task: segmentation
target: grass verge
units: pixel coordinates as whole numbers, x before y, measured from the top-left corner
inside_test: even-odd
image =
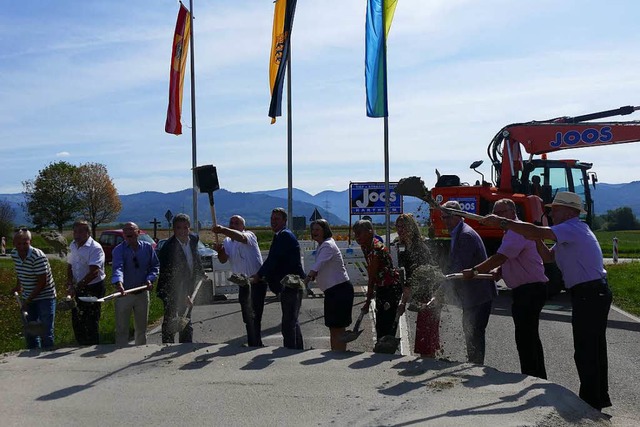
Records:
[[[15,270],[10,257],[0,258],[0,336],[4,337],[0,343],[0,352],[20,350],[25,348],[25,343],[22,334],[22,324],[18,305],[14,296],[9,292],[16,284]],[[71,324],[71,311],[58,311],[56,313],[54,336],[56,348],[74,346],[76,342]],[[106,344],[115,343],[115,317],[114,300],[102,303],[100,326],[100,342]],[[66,295],[66,262],[58,259],[50,259],[54,279],[59,301]],[[149,323],[156,323],[163,315],[163,304],[155,295],[155,291],[152,291],[149,313]],[[106,267],[107,277],[105,281],[108,294],[114,291],[111,285],[111,266]],[[133,333],[133,321],[131,318],[130,329]]]

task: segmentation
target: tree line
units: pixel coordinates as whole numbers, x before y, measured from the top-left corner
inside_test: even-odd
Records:
[[[121,202],[116,189],[105,165],[98,163],[88,163],[77,166],[64,161],[60,161],[51,164],[39,171],[35,179],[22,182],[25,196],[24,208],[31,222],[37,230],[53,226],[61,233],[64,226],[79,218],[83,218],[90,223],[94,238],[98,225],[115,221],[122,208]]]

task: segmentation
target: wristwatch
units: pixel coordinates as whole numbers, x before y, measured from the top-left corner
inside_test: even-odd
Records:
[[[499,224],[500,228],[507,231],[508,221],[504,219],[502,219]]]

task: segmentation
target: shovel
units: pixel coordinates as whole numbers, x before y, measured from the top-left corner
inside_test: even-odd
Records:
[[[70,296],[66,296],[65,298],[61,300],[57,303],[56,308],[61,311],[68,311],[73,309],[77,307],[77,303],[76,303],[75,299]]]
[[[375,345],[373,351],[376,353],[391,354],[395,354],[396,351],[400,342],[400,338],[396,338],[395,336],[385,335],[378,340]],[[397,330],[397,328],[400,316],[400,313],[397,311],[394,322],[394,330]]]
[[[183,315],[171,320],[168,326],[170,331],[175,334],[180,332],[188,325],[189,321],[189,316],[193,308],[194,301],[197,294],[203,282],[202,278],[197,284],[193,292],[189,298],[191,305],[184,311]]]
[[[437,209],[447,214],[459,216],[475,220],[480,220],[484,218],[484,216],[460,210],[449,208],[442,206],[434,199],[429,191],[425,186],[421,178],[413,175],[412,177],[404,178],[399,181],[395,188],[396,193],[403,195],[416,197],[428,203],[431,208]]]
[[[353,330],[348,330],[343,333],[340,338],[340,341],[344,343],[348,343],[355,340],[360,336],[363,331],[359,329],[361,323],[366,313],[365,311],[361,311],[361,312],[354,325]]]
[[[17,301],[20,308],[22,323],[23,321],[23,331],[25,336],[44,336],[46,332],[46,329],[43,323],[39,321],[28,321],[28,314],[26,311],[22,311],[22,302],[18,293],[14,292]]]
[[[493,280],[494,277],[493,274],[487,273],[479,273],[472,278],[475,280],[482,280],[489,279]],[[464,278],[463,273],[453,273],[451,274],[447,274],[445,277],[448,279],[460,279]]]
[[[125,290],[124,294],[120,292],[116,292],[101,298],[93,296],[79,296],[78,298],[80,301],[92,303],[102,303],[124,295],[143,290],[147,289],[147,285],[145,285],[134,288]]]

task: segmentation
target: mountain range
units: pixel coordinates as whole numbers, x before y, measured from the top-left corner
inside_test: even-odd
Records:
[[[230,192],[222,188],[214,193],[216,217],[219,223],[226,224],[231,215],[239,214],[245,218],[249,226],[268,226],[271,210],[276,207],[287,207],[288,189],[249,192]],[[191,215],[192,209],[192,189],[168,193],[154,192],[144,192],[120,196],[123,208],[117,219],[117,223],[133,221],[139,224],[141,228],[151,228],[150,222],[156,219],[166,226],[165,212],[170,211],[174,215],[180,212],[185,212]],[[331,224],[336,225],[349,224],[349,191],[325,191],[312,195],[302,190],[294,188],[292,192],[294,216],[305,216],[307,225],[315,209]],[[629,206],[637,216],[640,212],[640,180],[623,184],[598,183],[593,193],[595,204],[595,213],[599,215],[622,206]],[[0,200],[6,200],[15,209],[16,217],[15,224],[29,224],[21,204],[25,202],[23,193],[15,194],[0,194]],[[206,228],[211,222],[211,213],[207,194],[198,194],[198,218]],[[425,217],[423,201],[407,196],[404,200],[404,212],[416,213],[420,217]],[[376,216],[374,222],[384,222],[384,216]]]

